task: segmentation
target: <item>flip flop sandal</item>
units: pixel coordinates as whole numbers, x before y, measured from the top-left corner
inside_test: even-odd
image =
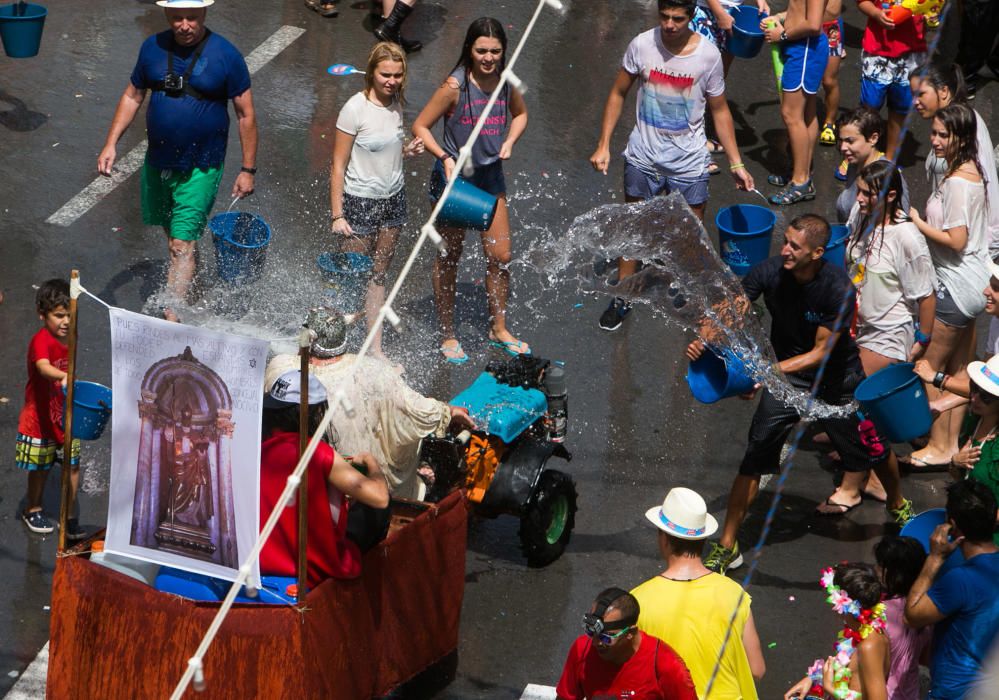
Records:
[[[769,203],[780,206],[786,206],[805,201],[814,200],[816,195],[814,187],[810,179],[808,182],[802,185],[797,185],[789,184],[779,192],[769,198]]]
[[[834,176],[837,180],[845,182],[847,180],[848,170],[849,164],[847,160],[843,159],[837,167],[834,172]]]
[[[715,161],[711,161],[707,167],[707,171],[709,175],[714,175],[718,174],[722,171],[719,166]]]
[[[826,511],[818,510],[821,506],[814,511],[816,515],[829,517],[830,516],[835,517],[845,515],[857,507],[862,503],[863,499],[852,505],[838,503],[831,501],[831,496],[825,500],[823,505],[832,508],[842,509],[835,511]]]
[[[469,359],[458,341],[455,347],[448,347],[443,344],[438,349],[448,363],[458,365],[466,363]]]
[[[724,147],[718,141],[709,138],[707,141],[706,148],[709,153],[713,154],[724,153]]]
[[[501,350],[512,357],[516,357],[520,355],[531,356],[531,350],[528,344],[523,341],[501,341],[494,339],[490,339],[490,346]]]
[[[830,146],[835,146],[837,140],[833,124],[824,124],[819,137],[819,141],[821,145]]]
[[[900,465],[904,465],[910,472],[925,473],[930,473],[945,472],[949,471],[950,463],[932,463],[914,456],[911,454],[905,457],[899,457],[898,461]]]
[[[333,18],[339,16],[339,11],[334,3],[321,3],[321,1],[317,10],[322,17],[329,18]]]

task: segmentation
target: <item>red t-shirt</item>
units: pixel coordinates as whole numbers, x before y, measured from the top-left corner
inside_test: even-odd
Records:
[[[862,42],[862,48],[865,53],[873,55],[896,58],[911,52],[927,52],[927,45],[925,40],[924,21],[922,15],[913,15],[912,17],[898,24],[892,29],[883,26],[875,19],[869,16]],[[874,2],[875,6],[881,9],[881,2]],[[894,0],[892,4],[900,4],[899,0]],[[865,1],[873,0],[858,0],[858,5]]]
[[[335,454],[328,444],[320,442],[306,471],[308,539],[307,546],[308,584],[311,589],[327,578],[355,578],[361,574],[361,555],[356,545],[346,537],[347,507],[345,496],[328,482]],[[260,478],[260,516],[262,524],[269,518],[298,460],[298,433],[276,432],[262,443]],[[298,544],[297,507],[285,508],[272,534],[263,547],[259,560],[261,575],[296,576]]]
[[[556,690],[557,697],[569,700],[617,700],[622,697],[631,700],[698,700],[695,687],[685,663],[670,646],[640,631],[641,641],[638,651],[622,665],[618,666],[600,658],[590,637],[582,635],[576,639],[570,650]]]
[[[25,391],[24,405],[19,417],[18,432],[29,437],[52,440],[62,444],[64,437],[62,426],[65,399],[60,382],[49,380],[42,376],[36,365],[39,360],[47,359],[52,366],[64,372],[68,370],[68,347],[60,342],[47,328],[43,327],[32,338],[29,344],[27,359],[28,379]]]

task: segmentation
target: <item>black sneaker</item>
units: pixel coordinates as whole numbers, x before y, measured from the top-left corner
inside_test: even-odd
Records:
[[[66,540],[77,541],[87,538],[87,534],[79,525],[77,518],[71,518],[67,520],[66,531]]]
[[[33,532],[41,534],[48,534],[54,532],[54,526],[50,520],[40,511],[35,511],[30,513],[22,512],[21,518],[29,529]]]
[[[599,320],[599,327],[605,331],[612,332],[620,328],[624,319],[631,311],[631,304],[625,300],[619,297],[614,297],[605,311],[601,316]]]

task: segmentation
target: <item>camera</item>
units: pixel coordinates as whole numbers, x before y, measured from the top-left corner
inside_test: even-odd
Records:
[[[165,92],[174,96],[180,95],[184,90],[184,76],[169,72],[164,75],[163,82],[163,88]]]

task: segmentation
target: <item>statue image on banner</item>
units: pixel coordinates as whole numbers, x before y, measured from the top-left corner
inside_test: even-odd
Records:
[[[194,357],[189,346],[182,354],[158,360],[146,371],[142,381],[139,405],[140,433],[130,544],[159,550],[235,568],[239,561],[235,531],[235,516],[233,504],[231,452],[234,427],[230,391],[219,375]]]

